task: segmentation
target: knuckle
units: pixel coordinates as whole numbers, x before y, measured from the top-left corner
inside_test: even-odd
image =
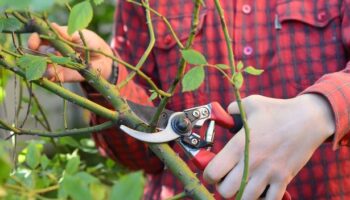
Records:
[[[208,167],[210,168],[206,168],[203,174],[203,176],[204,180],[208,183],[215,183],[219,182],[220,178],[221,179],[215,169],[216,168],[212,168]]]
[[[286,168],[280,167],[275,166],[277,165],[272,165],[271,163],[270,168],[270,174],[271,174],[273,179],[278,182],[283,183],[288,183],[292,178],[292,176]]]
[[[225,199],[228,199],[234,196],[234,192],[230,190],[229,190],[226,188],[222,186],[218,186],[217,189],[218,193]]]
[[[244,200],[248,200],[255,199],[255,195],[256,196],[254,192],[251,190],[245,190],[243,195],[242,198]]]
[[[259,95],[251,95],[249,96],[245,98],[244,98],[242,102],[245,107],[246,108],[247,112],[261,108],[260,107],[260,103],[262,100],[263,96]]]

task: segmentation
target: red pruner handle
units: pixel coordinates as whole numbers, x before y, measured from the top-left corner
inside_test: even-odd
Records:
[[[225,128],[230,129],[230,132],[235,133],[239,131],[242,128],[243,124],[242,119],[240,114],[235,114],[231,115],[227,113],[225,109],[217,102],[212,102],[211,104],[210,102],[211,110],[211,118],[209,119],[213,120],[219,125]]]
[[[283,200],[292,200],[292,198],[289,192],[287,191],[286,191],[283,196],[282,199]]]
[[[204,171],[205,168],[208,164],[215,156],[216,155],[212,152],[202,149],[200,149],[198,153],[192,158],[192,161],[195,166],[202,171]]]

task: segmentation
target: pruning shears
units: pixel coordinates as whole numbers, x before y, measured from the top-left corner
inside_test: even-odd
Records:
[[[162,143],[176,140],[188,156],[189,156],[196,167],[203,171],[207,165],[215,155],[210,149],[214,144],[215,128],[215,123],[222,127],[229,129],[231,133],[237,133],[242,127],[243,123],[240,114],[235,114],[231,115],[226,112],[218,102],[212,102],[206,105],[190,108],[180,112],[176,112],[168,110],[163,111],[157,125],[158,132],[154,133],[146,133],[135,130],[123,125],[119,128],[129,135],[139,140],[150,143]],[[136,115],[147,124],[148,124],[151,119],[156,112],[156,108],[141,105],[128,101],[129,106]],[[202,127],[207,120],[209,123],[203,140],[193,129]]]
[[[187,109],[183,111],[177,112],[165,109],[162,111],[161,116],[157,124],[157,132],[153,133],[148,133],[137,131],[122,124],[119,128],[129,135],[141,141],[152,143],[161,143],[173,141],[177,141],[196,167],[202,171],[203,171],[210,161],[214,158],[215,154],[209,150],[214,145],[215,127],[216,124],[229,130],[233,134],[237,133],[242,128],[243,124],[242,119],[240,114],[228,114],[218,102],[211,102],[211,103],[204,105]],[[144,123],[149,124],[157,109],[154,107],[141,105],[130,101],[127,101],[130,108]],[[201,128],[205,122],[209,122],[204,138],[194,132],[194,128]],[[291,195],[287,192],[284,193],[283,200],[291,200]],[[267,187],[261,197],[265,197],[268,187]]]

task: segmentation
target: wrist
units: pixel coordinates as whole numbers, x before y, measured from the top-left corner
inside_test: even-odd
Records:
[[[335,130],[335,121],[332,109],[330,103],[322,95],[310,93],[309,93],[298,96],[297,98],[302,109],[305,111],[309,118],[311,123],[315,126],[315,128],[319,129],[320,134],[324,135],[326,139],[334,134]]]

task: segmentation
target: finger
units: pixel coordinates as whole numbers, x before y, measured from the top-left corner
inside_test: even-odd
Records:
[[[271,184],[267,192],[266,199],[269,200],[280,200],[282,199],[284,194],[286,190],[287,184],[281,183],[274,183],[272,184]]]
[[[45,73],[44,76],[45,77],[51,81],[58,82],[62,82],[63,77],[62,76],[62,68],[58,66],[54,66],[53,64],[49,64]]]
[[[56,54],[56,51],[55,50],[52,46],[42,45],[40,46],[39,46],[38,50],[40,53],[47,54]]]
[[[59,66],[55,66],[50,64],[48,67],[44,76],[51,81],[58,82],[79,82],[84,80],[84,79],[77,71],[66,68]]]
[[[225,198],[230,198],[234,196],[237,192],[240,186],[241,181],[243,174],[243,169],[244,165],[243,158],[238,164],[237,166],[232,169],[232,170],[224,179],[219,185],[218,183],[217,189],[220,195]]]
[[[248,181],[248,184],[247,184],[243,194],[242,199],[258,199],[264,191],[268,184],[268,178],[266,174],[265,173],[261,173],[261,171],[255,171],[254,174],[251,175],[252,178]]]
[[[37,50],[39,47],[41,43],[41,38],[40,40],[39,34],[35,33],[33,33],[29,36],[28,41],[28,48],[33,50]]]
[[[238,163],[241,157],[243,152],[244,138],[244,134],[241,130],[233,137],[232,138],[225,146],[213,159],[208,165],[204,171],[203,175],[204,179],[205,180],[209,183],[216,183],[220,181],[225,175],[229,173],[234,166]]]
[[[51,23],[51,27],[56,30],[57,33],[64,39],[70,41],[72,41],[72,36],[69,35],[67,29],[67,27],[65,26],[61,26],[56,23]]]
[[[80,82],[84,80],[85,80],[77,71],[65,68],[63,68],[62,72],[61,70],[62,75],[61,76],[62,82]]]

